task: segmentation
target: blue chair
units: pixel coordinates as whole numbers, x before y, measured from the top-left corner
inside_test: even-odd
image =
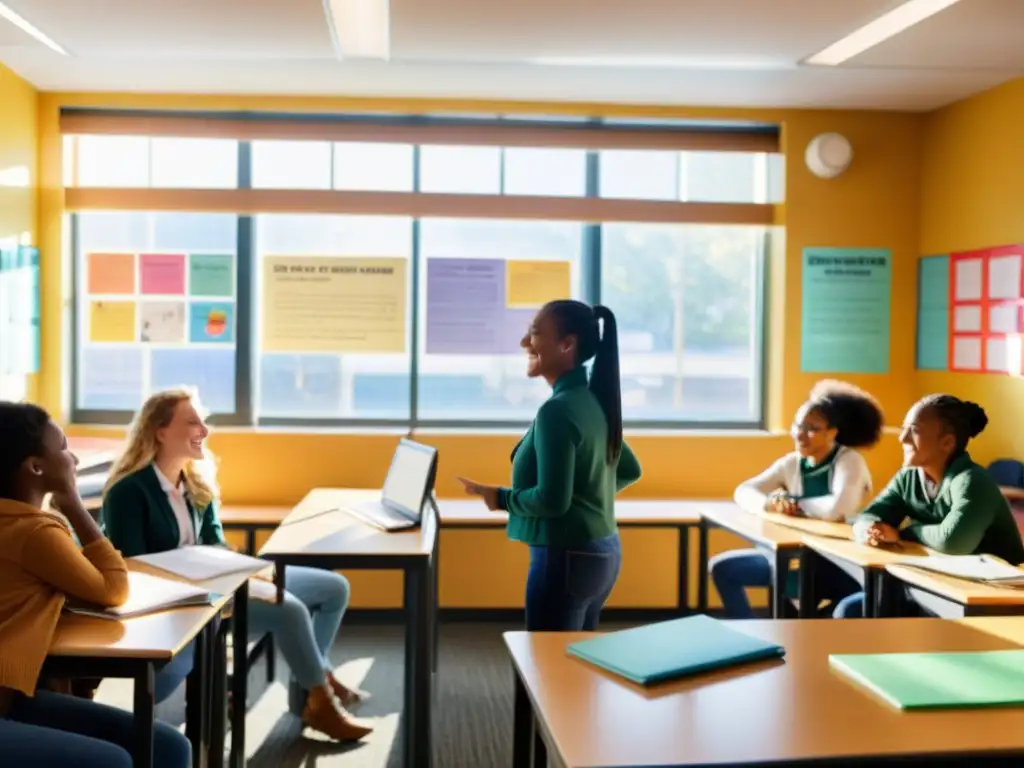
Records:
[[[998,485],[1007,487],[1024,488],[1024,463],[1014,459],[999,459],[992,462],[988,467],[988,471]]]

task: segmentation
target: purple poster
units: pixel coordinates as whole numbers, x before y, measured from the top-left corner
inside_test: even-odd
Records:
[[[427,263],[426,353],[431,354],[459,354],[494,355],[515,354],[535,312],[531,309],[508,309],[506,298],[506,263],[501,259],[430,258]]]

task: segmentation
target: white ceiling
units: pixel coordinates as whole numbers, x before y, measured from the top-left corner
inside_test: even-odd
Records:
[[[392,59],[390,63],[336,60],[321,0],[4,0],[8,5],[70,52],[69,58],[59,55],[0,19],[0,60],[42,90],[443,97],[620,102],[662,104],[930,110],[1024,74],[1024,47],[1017,41],[1024,26],[1024,0],[965,0],[837,68],[803,67],[798,62],[898,4],[901,0],[496,0],[390,0]],[[601,66],[566,66],[565,59],[597,60]]]

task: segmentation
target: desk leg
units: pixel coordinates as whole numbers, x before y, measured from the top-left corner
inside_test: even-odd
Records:
[[[406,618],[404,716],[404,768],[430,768],[432,756],[431,733],[431,669],[430,642],[432,629],[430,611],[431,574],[427,568],[410,567],[404,570],[404,610]]]
[[[818,601],[817,594],[816,572],[818,564],[818,557],[810,547],[801,547],[800,556],[799,585],[799,619],[815,618]]]
[[[246,541],[246,554],[254,557],[256,548],[255,542],[256,536],[256,529],[252,527],[248,527],[245,531]]]
[[[186,680],[186,733],[192,745],[193,763],[194,768],[204,768],[208,763],[210,729],[210,696],[212,683],[211,666],[211,655],[213,643],[210,632],[216,632],[216,618],[198,634],[194,641],[194,660],[193,667]]]
[[[211,682],[212,689],[211,702],[210,756],[208,768],[222,768],[224,761],[224,753],[226,740],[227,666],[227,635],[228,623],[220,621],[213,638],[213,649],[211,655],[211,665],[212,669]]]
[[[517,670],[513,668],[514,686],[513,753],[513,768],[532,768],[531,752],[534,742],[535,718],[528,694]]]
[[[439,555],[441,532],[439,527],[435,534],[434,548],[430,560],[432,595],[431,605],[432,623],[431,654],[431,671],[436,674],[438,667],[440,620],[439,579],[440,566]]]
[[[677,586],[678,593],[677,602],[677,613],[681,615],[689,612],[688,578],[689,574],[689,525],[680,525],[678,529],[678,544],[679,548],[678,563]]]
[[[135,738],[135,746],[133,754],[133,761],[136,768],[153,768],[153,749],[155,722],[155,672],[153,664],[146,662],[134,677],[134,699],[133,703]]]
[[[540,731],[535,722],[534,726],[533,743],[532,768],[549,768],[548,760],[547,747],[541,735]]]
[[[697,611],[700,613],[706,613],[708,609],[708,550],[709,526],[705,520],[701,520],[699,528],[698,566],[699,570],[698,579],[698,600]]]
[[[233,606],[233,647],[234,667],[232,677],[232,695],[231,750],[229,764],[230,768],[245,768],[245,724],[247,711],[248,647],[248,609],[249,593],[248,582],[244,582],[235,594]],[[282,573],[285,569],[279,568]]]
[[[879,616],[879,610],[878,599],[879,595],[878,586],[878,575],[875,569],[869,568],[864,568],[863,573],[864,595],[864,618],[875,618]]]
[[[788,609],[788,600],[786,589],[788,583],[789,563],[789,556],[777,550],[771,554],[772,572],[772,583],[769,591],[770,593],[772,615],[773,619],[782,619],[787,617]]]

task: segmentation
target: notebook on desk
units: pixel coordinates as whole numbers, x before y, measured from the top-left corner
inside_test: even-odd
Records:
[[[218,596],[205,590],[186,583],[165,579],[138,572],[129,572],[129,598],[122,606],[107,608],[75,602],[69,599],[66,605],[67,610],[73,613],[115,620],[127,619],[176,608],[210,605]]]
[[[785,652],[783,647],[743,633],[705,615],[698,615],[607,634],[568,645],[567,651],[572,655],[641,685],[646,685],[769,658],[781,658]]]
[[[953,577],[1000,587],[1024,588],[1024,571],[995,556],[985,554],[975,555],[953,556],[937,554],[931,554],[925,557],[908,557],[900,564]]]
[[[1018,705],[1024,704],[1024,650],[1002,651],[829,655],[829,666],[898,709],[955,708]]]
[[[256,573],[274,565],[269,561],[235,552],[225,547],[200,545],[182,547],[158,553],[136,556],[130,559],[174,575],[193,581],[202,581],[231,574],[248,572]]]

